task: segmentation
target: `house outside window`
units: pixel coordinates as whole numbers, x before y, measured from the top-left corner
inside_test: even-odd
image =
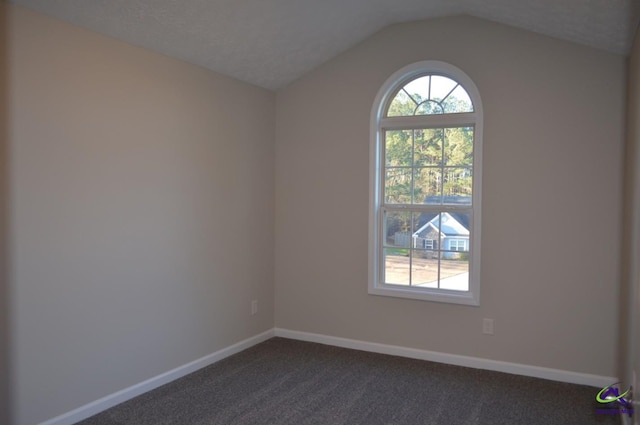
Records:
[[[482,135],[482,111],[479,93],[474,83],[463,71],[449,64],[435,61],[423,61],[403,68],[390,77],[382,86],[374,103],[371,119],[371,137],[369,269],[369,294],[475,305],[479,305]]]

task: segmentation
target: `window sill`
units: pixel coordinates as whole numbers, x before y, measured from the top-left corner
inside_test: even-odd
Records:
[[[479,297],[471,292],[452,291],[442,290],[431,290],[424,288],[415,289],[393,285],[380,285],[382,286],[370,287],[368,291],[369,295],[375,295],[418,300],[445,303],[475,306],[479,306]]]

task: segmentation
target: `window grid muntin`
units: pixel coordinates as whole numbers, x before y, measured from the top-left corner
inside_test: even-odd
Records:
[[[458,81],[451,77],[443,73],[433,72],[427,72],[409,77],[401,82],[398,89],[392,92],[392,95],[388,98],[384,108],[383,118],[387,118],[421,116],[419,117],[438,115],[451,115],[471,113],[475,113],[476,109],[469,91]],[[460,87],[466,94],[470,101],[471,111],[449,112],[445,112],[444,103],[447,98]],[[393,102],[400,92],[404,92],[407,97],[416,105],[412,115],[399,115],[389,116],[389,110]],[[431,99],[432,77],[436,76],[445,78],[455,83],[450,91],[439,101]],[[421,101],[417,102],[413,95],[408,92],[406,88],[409,84],[424,77],[429,77],[428,98]],[[415,113],[420,106],[428,101],[438,104],[443,112],[436,114],[426,114],[416,115]]]
[[[473,208],[467,205],[463,208],[445,205],[443,209],[438,206],[422,205],[394,205],[388,206],[383,204],[380,209],[381,217],[381,223],[380,240],[381,254],[383,261],[380,262],[379,275],[381,278],[379,283],[383,286],[408,286],[409,288],[431,290],[435,289],[439,290],[450,291],[449,290],[440,288],[441,276],[442,253],[452,253],[467,252],[469,255],[468,264],[469,276],[468,287],[466,291],[450,290],[454,293],[469,292],[470,290],[471,265],[473,260],[473,251],[470,249],[473,245],[473,222],[474,224]],[[386,237],[386,223],[385,216],[390,212],[400,212],[412,214],[410,219],[411,225],[409,233],[411,236],[418,230],[414,228],[414,214],[429,213],[439,215],[437,232],[439,236],[442,232],[442,214],[447,212],[452,213],[465,214],[469,216],[469,237],[466,251],[454,251],[450,249],[443,249],[442,241],[438,239],[438,248],[431,250],[436,253],[438,263],[438,279],[436,288],[417,288],[412,284],[413,256],[413,251],[422,251],[425,249],[419,248],[415,248],[411,242],[408,247],[402,249],[407,249],[409,253],[409,285],[405,285],[396,283],[388,283],[386,277],[386,265],[385,250],[391,248],[398,248],[387,244]]]
[[[475,158],[476,150],[476,127],[475,123],[469,123],[465,125],[452,124],[441,126],[428,125],[425,121],[429,121],[430,116],[420,116],[423,125],[416,127],[395,127],[389,128],[380,126],[381,140],[380,139],[381,151],[381,169],[385,173],[379,173],[380,183],[382,205],[403,205],[407,206],[416,205],[421,205],[414,202],[415,186],[414,170],[419,169],[428,169],[432,168],[442,171],[441,175],[443,179],[440,186],[440,195],[441,203],[432,205],[455,205],[453,204],[444,204],[444,178],[446,169],[468,169],[471,173],[471,187],[472,191],[469,204],[463,205],[473,207],[473,197]],[[388,131],[412,131],[412,135],[415,130],[426,129],[463,129],[465,128],[471,128],[473,133],[472,146],[472,158],[471,165],[462,164],[458,165],[445,165],[445,144],[446,137],[443,137],[443,141],[441,144],[441,165],[415,166],[415,137],[412,136],[411,143],[411,166],[387,166],[387,149],[386,136]],[[410,194],[411,202],[407,204],[399,203],[395,204],[391,204],[386,201],[386,178],[387,170],[403,170],[411,170],[411,177]],[[390,124],[393,124],[394,117],[389,117]]]
[[[384,287],[390,285],[395,287],[406,285],[394,283],[388,283],[386,277],[386,257],[385,253],[386,237],[384,218],[388,211],[402,211],[414,213],[429,212],[439,214],[446,212],[454,212],[464,214],[469,214],[469,247],[473,246],[471,242],[473,231],[473,172],[475,160],[475,146],[476,124],[475,119],[463,120],[464,124],[458,119],[446,119],[458,115],[454,113],[434,115],[440,118],[434,123],[433,115],[424,115],[409,117],[385,117],[384,124],[380,123],[379,130],[381,135],[380,144],[382,154],[380,160],[382,173],[378,173],[381,181],[379,186],[382,192],[379,216],[382,226],[381,233],[382,242],[379,253],[381,257],[379,274],[381,278],[379,284]],[[445,152],[446,140],[444,136],[440,147],[441,165],[421,167],[415,167],[415,131],[422,129],[440,129],[445,130],[454,128],[471,128],[473,133],[472,148],[472,164],[463,166],[455,165],[451,166],[445,165]],[[467,168],[471,170],[471,183],[472,191],[470,204],[461,205],[444,204],[444,177],[440,187],[440,204],[415,204],[415,185],[414,170],[419,168],[433,168],[441,171],[443,178],[445,169],[460,168]],[[387,166],[387,131],[411,131],[411,166]],[[410,203],[406,204],[387,203],[386,182],[386,177],[388,169],[404,169],[411,170]],[[438,267],[436,288],[421,288],[413,285],[413,252],[416,250],[411,243],[408,249],[409,255],[409,288],[426,291],[435,289],[439,291],[449,291],[441,288],[442,253],[452,251],[442,249],[442,243],[438,240],[438,249],[433,251],[437,253]],[[471,268],[473,252],[469,248],[467,291],[452,291],[458,293],[471,291]],[[406,118],[414,118],[411,126],[406,125]],[[441,218],[438,222],[440,234],[442,223]],[[414,231],[413,227],[409,233],[413,235]]]

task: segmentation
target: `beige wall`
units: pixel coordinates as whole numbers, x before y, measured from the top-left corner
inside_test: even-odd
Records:
[[[21,8],[1,4],[9,10],[10,65],[9,130],[12,271],[11,292],[15,424],[33,424],[66,412],[269,329],[273,328],[274,93],[68,25]],[[250,300],[259,299],[259,314],[250,317]]]
[[[393,26],[386,29],[278,93],[276,135],[276,327],[605,376],[615,376],[617,340],[625,96],[625,58],[466,16]],[[387,77],[404,65],[425,59],[443,60],[461,68],[476,82],[483,100],[485,117],[481,307],[473,307],[372,296],[367,294],[368,181],[369,117],[375,94]],[[481,335],[481,318],[495,318],[495,336]]]
[[[640,379],[640,338],[638,334],[640,330],[640,273],[638,259],[640,251],[640,102],[640,31],[637,31],[629,62],[628,97],[628,115],[626,156],[625,215],[625,235],[623,246],[628,249],[630,254],[623,256],[624,283],[621,294],[622,319],[621,328],[624,332],[621,347],[621,370],[620,375],[625,387],[633,384],[633,372]],[[635,423],[639,424],[638,415],[635,415]]]
[[[9,354],[9,317],[8,252],[7,224],[8,216],[8,175],[7,153],[8,125],[7,113],[8,105],[8,71],[5,60],[7,53],[7,23],[5,10],[0,4],[0,424],[10,424],[10,415]]]
[[[31,424],[53,417],[274,327],[274,219],[275,227],[276,327],[608,376],[615,376],[622,206],[622,155],[624,135],[625,58],[471,18],[457,17],[390,27],[278,93],[276,103],[272,93],[0,2],[0,12],[9,11],[9,25],[0,25],[0,49],[8,43],[11,50],[0,75],[0,120],[0,176],[7,175],[9,193],[0,186],[0,241],[0,282],[0,423],[7,422],[3,384],[11,341],[14,424]],[[484,100],[485,124],[482,292],[480,308],[367,296],[367,253],[369,117],[374,96],[386,78],[405,64],[426,59],[445,60],[463,69],[476,83]],[[481,318],[495,318],[496,336],[481,336]],[[248,316],[251,299],[261,301],[258,316]],[[3,218],[4,206],[10,206],[10,219]],[[2,268],[8,257],[12,275]]]

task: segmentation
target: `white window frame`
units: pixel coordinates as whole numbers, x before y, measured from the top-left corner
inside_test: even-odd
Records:
[[[481,225],[482,155],[483,119],[482,104],[479,92],[474,82],[460,69],[450,64],[439,61],[421,61],[407,66],[397,71],[387,79],[378,92],[372,107],[370,122],[370,189],[368,294],[477,306],[480,304]],[[471,230],[469,237],[469,291],[455,291],[440,289],[386,284],[382,281],[384,262],[382,258],[383,248],[383,216],[382,212],[384,163],[383,158],[384,131],[391,129],[404,129],[417,126],[433,127],[474,126],[473,174]],[[475,110],[469,113],[400,117],[384,117],[387,106],[398,89],[410,81],[425,74],[439,74],[450,78],[462,85],[469,95]],[[443,206],[441,211],[446,211],[447,207]]]

